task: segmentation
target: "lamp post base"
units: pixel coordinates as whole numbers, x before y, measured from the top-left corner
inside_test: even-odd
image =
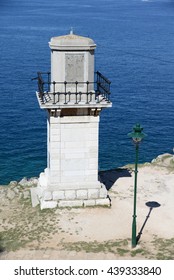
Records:
[[[136,233],[136,216],[133,216],[132,229],[132,248],[135,248],[137,244]]]

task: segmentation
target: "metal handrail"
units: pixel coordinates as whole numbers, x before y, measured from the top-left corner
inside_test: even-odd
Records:
[[[100,97],[104,99],[108,102],[110,102],[110,86],[111,82],[103,75],[98,71],[95,73],[96,77],[96,81],[92,82],[88,81],[83,82],[81,81],[74,81],[66,82],[68,81],[61,82],[55,81],[51,81],[51,77],[50,72],[38,72],[37,74],[38,86],[38,90],[39,96],[42,102],[45,103],[51,100],[52,99],[53,104],[59,103],[61,94],[62,95],[64,95],[65,101],[64,99],[64,104],[65,104],[69,103],[71,98],[70,98],[72,94],[75,94],[75,104],[80,103],[82,94],[86,94],[86,103],[88,103],[92,101],[92,95],[96,94],[95,95],[95,100],[100,103]],[[63,89],[61,92],[57,90],[56,89],[56,85],[63,85]],[[74,86],[75,91],[67,91],[68,85]],[[86,85],[86,92],[81,92],[80,87],[82,85]],[[90,91],[90,85],[93,84],[94,86],[94,91]],[[51,98],[50,94],[53,94],[53,98]],[[69,99],[67,102],[67,97],[67,95]],[[45,78],[44,80],[45,76],[46,74],[46,80]],[[56,99],[56,95],[57,97],[57,102]]]

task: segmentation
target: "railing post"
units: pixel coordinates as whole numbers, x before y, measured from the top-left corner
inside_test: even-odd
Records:
[[[89,91],[88,93],[89,89],[89,81],[86,82],[87,88],[86,87],[87,94],[86,92],[87,96],[87,100],[86,101],[88,105],[89,102],[88,98],[89,96]]]
[[[57,103],[55,101],[55,87],[56,83],[57,82],[53,81],[53,104]]]
[[[68,82],[64,81],[64,85],[65,93],[65,100],[64,104],[67,104],[66,95],[67,97],[66,87],[67,83]]]
[[[75,96],[76,94],[76,100],[75,104],[79,103],[77,101],[77,93],[78,81],[75,82],[76,87],[76,91]]]

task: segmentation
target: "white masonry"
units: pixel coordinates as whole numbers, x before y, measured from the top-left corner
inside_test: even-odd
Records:
[[[100,205],[110,205],[105,186],[98,181],[98,172],[99,114],[103,108],[113,106],[109,100],[109,92],[110,82],[102,75],[98,71],[95,79],[94,70],[94,52],[96,45],[92,39],[76,35],[71,33],[65,36],[53,37],[49,43],[51,51],[51,73],[38,73],[38,87],[37,96],[40,108],[47,110],[47,167],[44,172],[40,174],[38,185],[35,191],[32,191],[37,197],[42,209],[46,208],[63,207],[76,207]],[[36,196],[33,200],[33,204],[35,204]]]

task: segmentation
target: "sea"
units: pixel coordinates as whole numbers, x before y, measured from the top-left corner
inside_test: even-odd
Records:
[[[20,180],[24,177],[37,177],[46,167],[46,140],[46,112],[40,109],[36,97],[37,83],[31,79],[36,77],[38,71],[50,71],[50,50],[48,44],[51,37],[68,34],[73,26],[74,33],[92,38],[97,45],[95,56],[95,68],[108,78],[111,82],[111,99],[113,107],[102,110],[100,120],[99,160],[99,170],[113,169],[135,161],[135,147],[127,135],[136,123],[140,123],[147,135],[140,145],[139,162],[149,162],[160,154],[167,153],[173,153],[174,141],[174,0],[29,0],[0,0],[0,148],[0,184],[7,184],[13,180]]]

